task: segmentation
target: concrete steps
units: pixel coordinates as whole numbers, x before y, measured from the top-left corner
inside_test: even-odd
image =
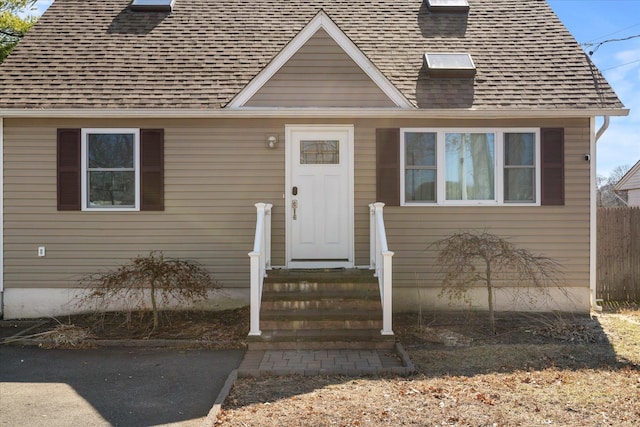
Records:
[[[264,285],[261,307],[261,315],[260,328],[263,334],[259,337],[249,336],[249,350],[307,350],[330,349],[390,349],[394,347],[395,336],[381,336],[382,320],[382,312],[377,281],[370,270],[357,270],[337,269],[335,270],[278,270],[270,271]]]

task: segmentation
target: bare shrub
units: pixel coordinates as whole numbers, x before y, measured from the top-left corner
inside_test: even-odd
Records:
[[[559,285],[561,273],[558,263],[552,258],[536,255],[525,249],[519,248],[504,238],[485,232],[477,233],[464,231],[456,233],[432,244],[438,251],[437,261],[444,276],[441,295],[446,295],[450,298],[468,301],[467,292],[478,284],[483,284],[487,287],[488,297],[489,323],[491,331],[495,333],[494,289],[504,283],[517,287],[534,287],[546,294],[551,286],[560,289]]]
[[[131,323],[133,311],[142,311],[150,309],[153,313],[153,330],[159,327],[159,311],[168,307],[169,303],[176,303],[182,305],[193,305],[197,303],[206,301],[209,290],[219,287],[209,273],[200,265],[194,261],[166,258],[162,252],[153,251],[147,256],[134,258],[130,262],[110,271],[89,274],[83,277],[78,283],[88,291],[81,298],[79,304],[83,306],[87,304],[96,308],[96,311],[103,311],[111,301],[116,301],[125,307],[124,311],[128,312],[127,321]]]

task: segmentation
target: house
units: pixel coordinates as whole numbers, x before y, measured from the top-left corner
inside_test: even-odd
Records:
[[[627,206],[640,206],[640,160],[616,183],[612,190],[616,193],[623,191],[627,191]]]
[[[488,230],[531,250],[561,261],[565,283],[548,306],[534,308],[587,311],[595,300],[595,117],[623,116],[629,112],[544,0],[57,0],[0,68],[0,144],[2,148],[2,304],[5,318],[53,315],[73,311],[78,278],[158,249],[170,256],[197,260],[209,269],[224,289],[217,307],[245,304],[250,300],[250,282],[259,283],[269,269],[318,268],[374,268],[392,292],[383,298],[398,311],[449,307],[449,301],[438,296],[441,282],[429,244],[459,230]],[[497,295],[500,309],[523,309],[509,297]],[[475,307],[484,308],[486,291],[479,289],[473,294]]]

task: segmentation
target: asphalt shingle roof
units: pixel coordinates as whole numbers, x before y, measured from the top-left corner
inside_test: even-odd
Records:
[[[177,0],[172,14],[133,12],[128,9],[129,0],[56,0],[14,52],[0,67],[0,108],[148,108],[213,109],[222,108],[322,9],[404,95],[407,99],[419,108],[467,108],[501,110],[624,108],[617,96],[544,0],[470,0],[470,14],[431,14],[422,0]],[[427,52],[466,52],[472,55],[478,71],[474,79],[429,79],[423,63],[423,54]]]

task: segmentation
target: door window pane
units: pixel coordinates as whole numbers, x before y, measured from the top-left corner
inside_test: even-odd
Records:
[[[491,133],[445,133],[445,158],[446,200],[495,200],[494,188],[495,166],[495,135]]]
[[[300,141],[300,164],[339,164],[339,141],[335,140],[329,141]]]

